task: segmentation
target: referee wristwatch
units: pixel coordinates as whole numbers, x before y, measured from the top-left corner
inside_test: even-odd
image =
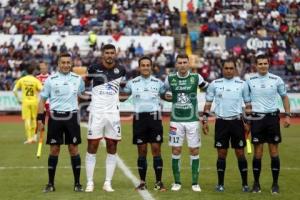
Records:
[[[292,117],[292,114],[290,112],[286,112],[285,115],[287,117]]]
[[[203,112],[203,118],[202,122],[205,123],[209,122],[208,121],[209,113],[207,112]]]

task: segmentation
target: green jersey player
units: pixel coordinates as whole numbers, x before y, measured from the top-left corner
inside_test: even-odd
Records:
[[[199,121],[198,110],[197,91],[198,87],[205,89],[209,84],[198,74],[190,72],[189,59],[187,55],[178,55],[176,58],[176,63],[177,73],[168,75],[165,81],[165,87],[172,92],[172,107],[170,127],[169,138],[169,144],[172,148],[172,168],[175,181],[171,189],[173,191],[177,191],[181,189],[180,172],[180,160],[182,145],[186,136],[190,154],[192,173],[192,190],[199,193],[201,189],[198,183],[199,167],[200,164],[199,159],[199,148],[201,144],[201,141],[199,133]]]

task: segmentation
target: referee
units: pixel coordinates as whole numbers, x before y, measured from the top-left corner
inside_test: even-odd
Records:
[[[48,160],[48,171],[49,181],[44,190],[44,192],[51,192],[55,191],[54,180],[60,149],[60,145],[64,144],[68,145],[68,149],[70,154],[75,183],[74,186],[74,191],[79,192],[83,191],[80,181],[80,173],[81,159],[78,150],[78,144],[81,144],[80,128],[78,120],[78,97],[84,90],[84,83],[81,77],[71,72],[72,63],[71,56],[67,53],[63,53],[59,55],[58,63],[59,71],[47,79],[44,85],[44,87],[40,95],[41,97],[39,104],[37,121],[38,119],[38,130],[43,130],[44,126],[43,122],[45,118],[44,112],[44,108],[46,100],[49,99],[50,107],[50,117],[48,123],[48,128],[47,141],[46,143],[50,145],[50,154]]]
[[[290,106],[284,82],[281,78],[268,72],[269,66],[269,60],[267,56],[263,54],[261,54],[256,57],[256,63],[257,73],[249,77],[246,81],[250,89],[250,93],[252,105],[252,115],[253,119],[251,122],[252,143],[254,144],[254,149],[253,168],[254,182],[252,192],[257,193],[261,192],[259,180],[261,169],[261,161],[263,154],[263,147],[264,143],[268,143],[271,160],[271,166],[273,182],[270,193],[275,194],[279,193],[278,179],[280,168],[280,163],[278,145],[281,141],[280,123],[279,110],[277,104],[277,96],[280,95],[283,102],[285,112],[284,127],[289,127],[290,123]]]
[[[215,148],[217,148],[218,157],[216,165],[217,166],[218,184],[216,187],[216,191],[220,192],[224,192],[224,177],[226,165],[226,159],[229,146],[229,140],[231,143],[231,147],[235,149],[235,153],[238,161],[238,165],[242,180],[242,192],[248,192],[249,190],[247,179],[247,161],[244,152],[245,143],[246,145],[244,130],[244,124],[241,116],[243,103],[246,103],[246,112],[250,113],[251,109],[249,89],[246,83],[237,77],[234,77],[236,70],[235,64],[233,60],[226,60],[223,65],[223,78],[215,80],[209,85],[206,95],[206,101],[203,113],[203,130],[207,135],[208,129],[207,118],[209,114],[213,100],[215,103],[215,107],[214,111],[216,115],[215,132]]]
[[[147,159],[147,144],[150,143],[153,157],[153,166],[156,178],[154,189],[160,191],[166,191],[166,189],[161,181],[163,165],[163,161],[161,157],[161,144],[163,141],[163,130],[160,109],[160,97],[165,93],[163,82],[151,75],[152,62],[149,57],[141,57],[138,62],[139,64],[139,71],[141,75],[129,81],[124,88],[124,92],[132,95],[135,112],[133,122],[133,144],[137,145],[138,153],[138,159],[137,161],[138,169],[141,181],[140,185],[135,189],[140,190],[146,190],[146,185]]]

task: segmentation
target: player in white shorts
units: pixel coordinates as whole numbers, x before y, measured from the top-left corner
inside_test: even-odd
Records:
[[[176,74],[170,74],[165,81],[165,87],[172,92],[172,107],[170,127],[169,138],[169,144],[172,148],[172,168],[174,179],[174,183],[171,189],[173,191],[177,191],[181,189],[180,170],[180,161],[182,146],[186,136],[190,154],[192,177],[192,190],[199,193],[201,190],[198,180],[200,167],[199,148],[201,143],[200,139],[197,94],[198,87],[205,88],[209,85],[199,74],[190,73],[189,68],[189,59],[187,55],[183,55],[179,54],[176,59],[176,67],[178,71]]]
[[[171,120],[170,125],[170,131],[169,133],[170,137],[169,142],[169,146],[178,147],[182,147],[183,144],[186,137],[188,147],[191,148],[197,148],[201,146],[201,136],[199,133],[199,123],[198,121],[192,122],[172,122]]]
[[[99,145],[99,141],[104,138],[106,142],[107,155],[106,162],[106,178],[102,189],[110,193],[114,191],[111,185],[112,178],[117,164],[116,155],[118,141],[121,141],[121,131],[119,109],[119,90],[121,79],[126,75],[125,69],[116,62],[116,50],[114,46],[110,44],[102,46],[102,58],[100,62],[91,66],[88,70],[88,79],[93,81],[92,96],[90,107],[90,111],[88,133],[87,140],[88,138],[88,145],[86,157],[86,167],[87,183],[86,192],[92,192],[94,189],[93,175],[96,162],[96,153]]]

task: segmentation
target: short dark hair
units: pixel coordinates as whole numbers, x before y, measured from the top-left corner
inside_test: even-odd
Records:
[[[33,74],[34,70],[36,69],[34,65],[30,65],[28,62],[27,65],[26,72],[29,74]]]
[[[175,60],[176,61],[179,59],[188,59],[189,61],[189,58],[187,54],[178,54]]]
[[[70,53],[66,52],[63,52],[59,54],[58,59],[59,60],[63,57],[70,57],[71,58],[72,57]]]
[[[101,51],[104,52],[105,50],[112,49],[116,51],[116,47],[112,44],[106,44],[102,46]]]
[[[138,61],[138,65],[140,66],[142,60],[149,60],[152,67],[152,62],[151,58],[147,56],[145,56],[141,57]]]
[[[259,54],[257,55],[255,61],[256,59],[256,64],[258,60],[261,59],[265,59],[269,60],[269,56],[265,54]]]
[[[234,64],[234,68],[236,68],[236,64],[235,59],[231,58],[227,58],[229,59],[225,59],[223,62],[223,68],[225,65],[225,63],[233,63]]]

